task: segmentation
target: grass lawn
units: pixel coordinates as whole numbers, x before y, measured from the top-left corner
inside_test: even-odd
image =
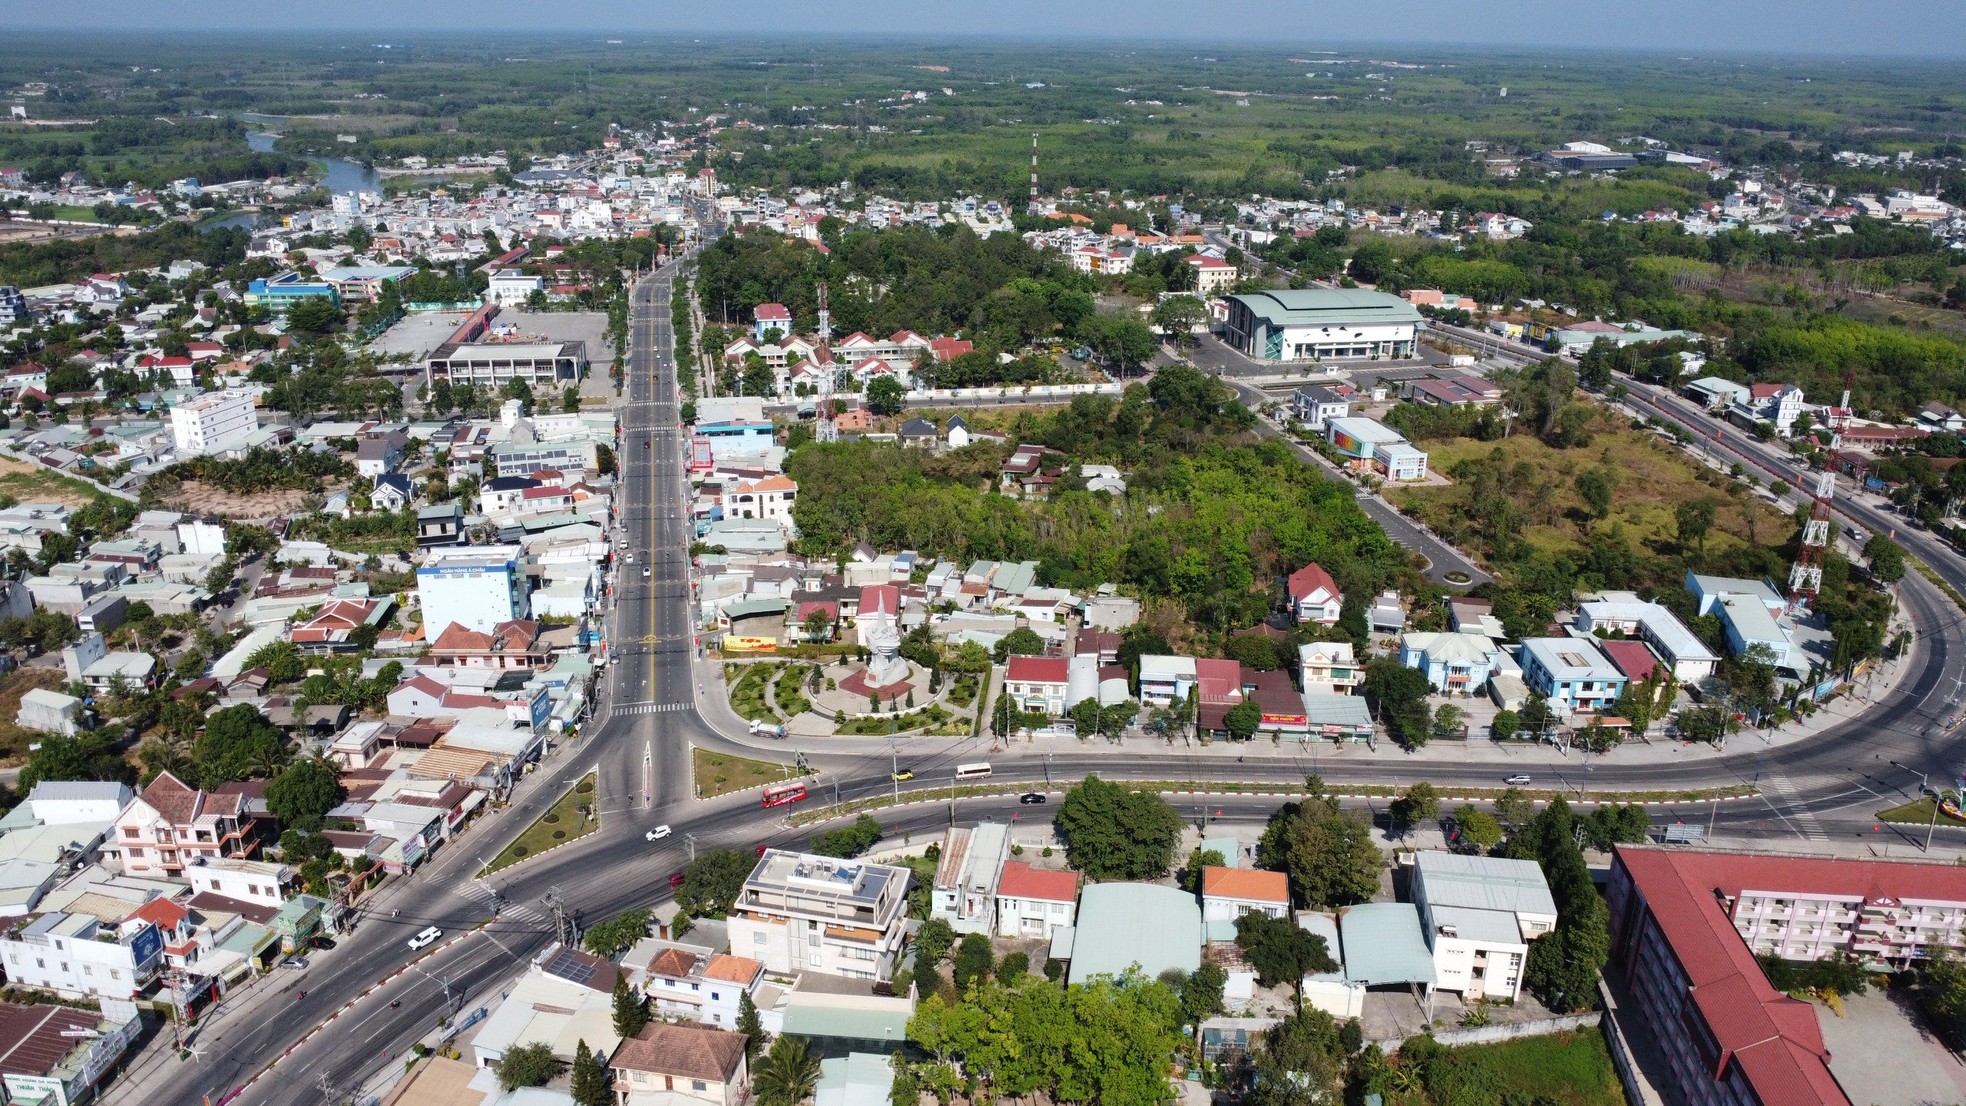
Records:
[[[1716,503],[1714,524],[1705,544],[1710,556],[1742,544],[1762,546],[1787,540],[1795,524],[1745,489],[1730,495],[1732,481],[1689,458],[1668,441],[1651,432],[1632,430],[1630,418],[1606,412],[1597,418],[1589,446],[1558,450],[1523,432],[1489,442],[1463,438],[1436,439],[1418,443],[1430,453],[1430,468],[1453,479],[1456,464],[1500,454],[1504,471],[1522,475],[1509,483],[1528,516],[1522,536],[1533,545],[1552,554],[1577,555],[1586,548],[1592,532],[1605,533],[1618,524],[1640,552],[1678,556],[1675,509],[1679,503],[1706,498]],[[1459,482],[1448,486],[1390,489],[1389,496],[1401,509],[1418,516],[1463,549],[1477,545],[1470,507],[1471,487]],[[1578,473],[1599,466],[1615,475],[1614,505],[1608,518],[1585,528],[1585,504],[1575,485]]]
[[[1925,826],[1933,824],[1935,804],[1931,797],[1927,796],[1904,804],[1879,811],[1876,816],[1881,821]],[[1937,824],[1957,827],[1966,826],[1966,822],[1952,817],[1940,811],[1937,818]]]
[[[713,752],[699,748],[692,748],[692,766],[698,797],[709,798],[785,780],[802,773],[790,765]]]
[[[924,709],[897,716],[889,715],[848,720],[839,726],[837,732],[843,735],[882,735],[927,728],[931,735],[942,735],[938,728],[950,722],[953,717],[939,705],[931,705]],[[964,732],[959,728],[956,733]]]
[[[76,506],[87,505],[104,492],[101,486],[22,462],[0,458],[0,491],[23,502],[42,501],[57,501]]]
[[[1576,1032],[1524,1038],[1491,1045],[1468,1046],[1452,1050],[1463,1063],[1494,1073],[1502,1087],[1527,1095],[1543,1096],[1563,1106],[1624,1106],[1626,1100],[1601,1033],[1594,1028]]]
[[[780,666],[767,662],[741,666],[742,673],[731,687],[730,698],[733,709],[740,715],[750,720],[776,723],[782,720],[771,708],[766,697],[767,684]]]
[[[592,805],[595,796],[596,776],[590,772],[553,803],[551,807],[485,868],[481,875],[498,871],[554,847],[594,832],[598,829],[598,818],[583,817],[579,809],[583,805]]]

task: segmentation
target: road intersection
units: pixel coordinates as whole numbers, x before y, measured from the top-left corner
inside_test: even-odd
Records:
[[[109,1102],[189,1106],[233,1093],[246,1106],[324,1102],[323,1084],[347,1094],[394,1066],[449,1015],[475,1010],[554,938],[549,896],[589,923],[668,898],[668,877],[697,850],[800,843],[808,837],[743,794],[697,801],[691,782],[692,745],[788,761],[797,750],[816,771],[814,797],[851,799],[889,792],[890,744],[882,739],[828,739],[824,749],[744,734],[724,701],[716,661],[699,658],[692,613],[684,433],[680,424],[670,307],[679,258],[634,285],[626,400],[620,407],[619,544],[636,555],[637,568],[619,572],[607,620],[612,658],[588,734],[548,758],[516,789],[511,804],[366,905],[355,931],[303,973],[271,972],[228,1001],[198,1033],[198,1056],[182,1061],[154,1049],[107,1092]],[[1871,831],[1871,812],[1914,795],[1918,772],[1945,783],[1962,767],[1943,722],[1953,707],[1965,645],[1958,611],[1927,581],[1912,575],[1899,594],[1917,635],[1900,680],[1863,714],[1771,751],[1744,737],[1723,753],[1604,757],[1591,764],[1546,748],[1521,752],[1524,762],[1579,791],[1673,791],[1752,781],[1762,794],[1724,803],[1665,803],[1653,809],[1654,821],[1711,821],[1719,835],[1809,842]],[[1016,795],[948,800],[937,788],[961,761],[990,759],[996,782],[1053,788],[1093,771],[1113,779],[1271,783],[1283,794],[1317,773],[1336,789],[1428,779],[1442,788],[1496,785],[1502,772],[1490,752],[1456,761],[1389,750],[1250,749],[1245,753],[1131,741],[1123,749],[1065,739],[995,748],[986,737],[909,741],[910,804],[880,814],[891,835],[930,833],[954,820],[1017,818]],[[600,828],[578,842],[482,879],[476,873],[489,858],[590,770],[597,774]],[[1180,811],[1232,823],[1260,822],[1279,802],[1271,795],[1171,796]],[[1908,535],[1907,547],[1966,592],[1966,565],[1922,535]],[[446,941],[418,955],[406,939],[429,924],[443,928]],[[673,837],[650,844],[643,834],[659,822],[675,826]]]

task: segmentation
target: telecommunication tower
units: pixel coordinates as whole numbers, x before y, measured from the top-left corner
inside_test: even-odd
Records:
[[[1798,613],[1807,609],[1820,591],[1831,530],[1831,502],[1835,481],[1833,469],[1817,474],[1811,514],[1803,529],[1798,556],[1789,576],[1788,603],[1790,611]]]

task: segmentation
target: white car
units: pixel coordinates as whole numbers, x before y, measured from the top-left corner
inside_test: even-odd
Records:
[[[643,579],[647,579],[651,578],[651,572],[648,567],[644,567],[641,574]]]
[[[1531,783],[1532,776],[1525,774],[1514,774],[1505,778],[1504,783],[1511,785],[1519,785]]]
[[[413,951],[422,949],[434,943],[441,938],[442,932],[440,928],[433,926],[429,926],[408,940],[408,947]]]
[[[634,562],[634,555],[631,551],[626,553],[625,558],[625,563],[632,565]]]
[[[645,839],[651,842],[663,839],[671,835],[672,831],[670,826],[666,824],[662,824],[649,831],[645,835]]]

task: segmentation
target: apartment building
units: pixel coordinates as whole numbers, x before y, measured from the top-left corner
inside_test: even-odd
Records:
[[[227,390],[203,395],[169,408],[174,450],[181,455],[206,455],[216,453],[238,442],[257,429],[256,410],[253,396],[248,392]]]
[[[728,929],[732,953],[761,961],[770,973],[805,971],[869,980],[889,978],[903,938],[908,869],[767,848],[748,877],[729,916]]]
[[[143,992],[163,963],[163,938],[155,925],[135,917],[118,926],[90,914],[54,912],[23,919],[0,936],[0,951],[9,981],[17,984],[51,989],[66,998],[130,999]]]
[[[1300,685],[1305,692],[1342,695],[1354,694],[1361,680],[1361,667],[1357,664],[1352,642],[1311,642],[1299,646]]]
[[[1823,947],[1815,933],[1797,934],[1799,926],[1830,927],[1846,936],[1845,951],[1884,946],[1888,931],[1890,948],[1915,956],[1923,947],[1894,938],[1945,933],[1945,926],[1902,928],[1899,923],[1966,905],[1966,871],[1946,865],[1778,857],[1618,846],[1614,852],[1608,894],[1613,961],[1622,968],[1630,996],[1628,1015],[1660,1029],[1653,1034],[1662,1049],[1668,1097],[1699,1106],[1849,1106],[1851,1100],[1829,1068],[1829,1052],[1813,1006],[1774,990],[1755,958],[1756,951],[1789,947],[1804,957]]]
[[[105,860],[120,861],[122,872],[132,875],[181,877],[189,865],[198,860],[249,859],[260,846],[265,820],[252,815],[241,792],[215,794],[188,786],[167,770],[150,783],[118,814],[114,830],[103,846]]]
[[[1434,961],[1437,987],[1467,996],[1513,1002],[1519,995],[1530,942],[1554,930],[1558,913],[1541,868],[1531,861],[1436,852],[1417,853],[1411,890]]]

